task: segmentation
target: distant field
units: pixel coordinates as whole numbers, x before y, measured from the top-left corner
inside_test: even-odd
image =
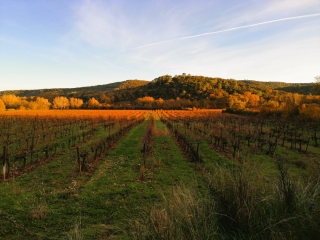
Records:
[[[0,153],[2,172],[0,184],[0,239],[286,239],[315,239],[319,236],[320,212],[320,128],[317,123],[290,121],[277,118],[247,117],[221,113],[223,110],[167,111],[119,110],[50,110],[46,111],[9,111],[0,114]]]

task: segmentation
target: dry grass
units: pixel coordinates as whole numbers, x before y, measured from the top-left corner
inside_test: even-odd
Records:
[[[253,170],[244,167],[239,169],[219,168],[207,176],[210,194],[206,195],[199,195],[192,181],[188,187],[183,185],[173,187],[171,193],[162,193],[162,203],[140,212],[140,217],[130,220],[130,239],[231,239],[313,239],[320,234],[318,227],[320,220],[320,177],[313,177],[306,181],[299,180],[295,181],[296,191],[295,199],[291,204],[295,205],[289,212],[284,205],[285,201],[283,197],[284,191],[277,181],[264,185],[262,176],[257,176]]]
[[[84,238],[84,237],[81,231],[81,219],[79,220],[75,223],[73,228],[70,231],[67,236],[69,240],[83,240]]]
[[[169,197],[162,193],[163,205],[151,207],[149,211],[143,212],[140,218],[131,221],[130,235],[131,239],[170,239],[174,240],[179,239],[215,239],[216,235],[216,215],[214,204],[215,203],[207,198],[204,198],[198,195],[194,189],[186,186],[177,186],[172,189],[172,192]]]

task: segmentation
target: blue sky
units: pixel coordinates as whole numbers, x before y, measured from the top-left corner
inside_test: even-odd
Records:
[[[313,82],[315,76],[320,75],[320,0],[249,0],[245,1],[225,0],[113,0],[27,0],[0,0],[0,90],[77,87],[104,84],[132,79],[151,80],[159,76],[167,74],[174,76],[183,73],[213,77],[304,83]]]

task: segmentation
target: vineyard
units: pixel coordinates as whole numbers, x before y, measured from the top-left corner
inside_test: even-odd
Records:
[[[200,111],[85,110],[10,111],[0,114],[0,155],[2,174],[0,182],[0,239],[286,239],[315,239],[319,236],[320,212],[320,128],[318,122],[303,122],[298,119],[285,119],[276,117],[242,116],[212,111]]]
[[[59,112],[54,112],[47,115],[26,115],[3,116],[1,120],[1,132],[0,139],[3,144],[3,180],[6,180],[7,175],[11,176],[18,175],[33,168],[38,165],[51,160],[56,156],[62,155],[67,150],[76,149],[77,155],[77,162],[80,173],[86,166],[86,162],[95,160],[114,144],[117,140],[133,127],[141,122],[145,117],[142,112],[126,113],[118,111],[112,114],[106,114],[106,116],[92,115],[88,112],[78,112],[75,114],[69,113],[59,114]]]

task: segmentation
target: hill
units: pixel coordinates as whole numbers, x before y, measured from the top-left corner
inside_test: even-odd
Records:
[[[219,89],[231,94],[236,92],[242,94],[247,91],[260,95],[269,90],[275,90],[283,92],[288,92],[302,94],[306,95],[314,93],[312,83],[295,83],[273,82],[266,82],[251,80],[238,80],[186,75],[183,74],[172,77],[168,75],[160,76],[152,81],[140,80],[129,80],[101,85],[72,88],[35,89],[37,90],[22,90],[0,91],[0,95],[11,94],[21,97],[43,97],[52,100],[55,96],[77,97],[86,100],[92,97],[98,98],[102,94],[111,94],[118,101],[130,101],[139,97],[150,96],[157,98],[169,99],[184,98],[192,100],[195,99],[199,100],[207,97]]]
[[[130,89],[135,88],[146,84],[150,81],[142,80],[127,80],[120,82],[116,82],[108,84],[91,86],[72,88],[59,88],[47,89],[25,90],[20,90],[0,91],[0,96],[7,94],[13,94],[20,97],[41,97],[49,99],[51,102],[56,96],[77,97],[82,98],[85,100],[90,98],[90,97],[98,95],[102,93],[107,93],[115,90],[119,90]]]
[[[320,95],[314,95],[314,84],[310,83],[298,83],[266,82],[251,80],[240,80],[216,78],[201,76],[196,76],[183,74],[174,76],[166,75],[158,77],[151,81],[141,80],[129,80],[102,85],[74,88],[41,89],[37,90],[25,90],[0,92],[0,97],[4,102],[6,108],[23,109],[33,109],[39,107],[40,102],[34,103],[37,97],[41,97],[46,99],[50,102],[45,106],[51,106],[51,108],[58,108],[53,103],[54,99],[59,96],[70,98],[76,98],[82,100],[81,108],[124,109],[134,109],[138,108],[151,109],[172,109],[201,108],[228,108],[237,110],[244,109],[255,109],[264,107],[267,109],[283,109],[287,106],[300,106],[303,104],[320,104]],[[16,95],[11,99],[7,99],[8,94],[12,94]],[[22,98],[14,100],[15,96]]]
[[[156,99],[161,98],[166,100],[179,98],[193,100],[202,100],[212,96],[217,96],[219,97],[237,93],[242,94],[250,92],[266,98],[270,91],[274,91],[280,94],[288,92],[307,95],[308,94],[313,94],[313,84],[311,83],[300,84],[276,82],[265,82],[249,80],[240,80],[216,78],[188,75],[182,74],[184,75],[177,75],[173,77],[168,75],[161,76],[146,84],[133,89],[120,89],[111,93],[116,100],[123,101],[131,101],[137,98],[148,96],[150,96]]]
[[[250,80],[242,80],[241,82],[247,83],[247,84],[256,89],[260,89],[261,91],[265,91],[269,89],[277,90],[286,92],[290,92],[295,93],[307,95],[307,94],[311,94],[314,92],[313,87],[313,83],[294,83],[274,82],[265,82]]]

